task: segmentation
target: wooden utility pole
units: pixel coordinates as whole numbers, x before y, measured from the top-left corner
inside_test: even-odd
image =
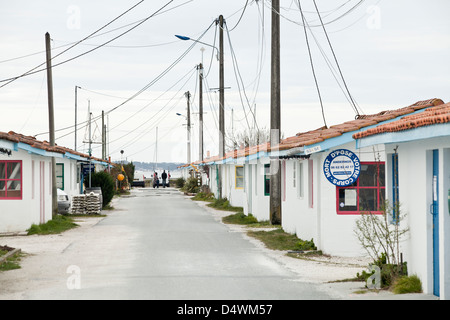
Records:
[[[280,142],[280,130],[281,124],[280,117],[281,91],[280,84],[280,18],[279,14],[280,10],[280,0],[272,0],[272,10],[271,63],[271,131],[270,138],[271,152],[272,156],[270,162],[270,218],[272,224],[281,224],[281,178],[280,161],[278,157],[277,147]]]
[[[190,93],[189,91],[185,93],[185,95],[187,99],[187,161],[190,165],[191,161],[191,134],[190,129],[191,131],[190,114]]]
[[[106,129],[104,116],[104,112],[102,109],[102,159],[105,160],[106,160]]]
[[[45,34],[46,52],[47,81],[48,97],[48,103],[49,125],[49,134],[50,146],[55,146],[55,135],[54,114],[53,93],[52,74],[51,55],[51,51],[50,36],[48,32]],[[56,162],[55,157],[51,157],[52,169],[52,218],[56,217],[58,210],[57,197],[56,174]]]
[[[78,86],[75,86],[75,133],[74,150],[77,151],[77,89],[81,87]]]
[[[225,155],[225,132],[224,109],[224,43],[223,36],[224,24],[224,20],[222,15],[220,15],[218,20],[219,26],[219,60],[219,155],[222,159]],[[222,179],[221,168],[219,168],[218,173],[218,198],[221,199],[222,197]]]
[[[199,71],[199,161],[203,161],[204,156],[203,155],[203,66],[201,62],[198,67]]]
[[[91,173],[92,167],[91,169],[92,163],[92,148],[91,129],[91,119],[92,115],[90,111],[90,102],[88,99],[88,104],[89,122],[89,152],[88,150],[89,156],[89,188],[91,188]]]
[[[220,58],[219,67],[219,125],[219,129],[220,133],[219,140],[219,154],[222,158],[225,154],[225,142],[224,135],[225,137],[224,114],[224,55],[223,34],[224,20],[222,15],[220,15],[219,20],[219,27],[220,31],[219,40],[220,41],[219,46],[219,60]]]

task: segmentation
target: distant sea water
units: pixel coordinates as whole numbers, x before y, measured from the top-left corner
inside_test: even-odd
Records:
[[[180,171],[179,170],[169,171],[166,170],[166,174],[168,171],[170,174],[170,179],[176,179],[182,176]],[[136,175],[136,173],[144,175],[146,179],[153,177],[153,171],[142,171],[136,170],[135,177]],[[156,171],[157,172],[159,177],[161,177],[161,173],[162,174],[164,169],[159,170],[158,168]]]

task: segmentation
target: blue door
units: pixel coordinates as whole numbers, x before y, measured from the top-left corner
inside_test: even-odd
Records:
[[[432,197],[433,195],[432,201],[433,229],[433,294],[439,297],[439,232],[439,194],[439,150],[433,150],[433,168]]]

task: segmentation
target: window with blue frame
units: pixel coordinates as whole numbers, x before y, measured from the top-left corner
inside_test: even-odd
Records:
[[[392,155],[392,198],[393,196],[392,201],[393,215],[392,220],[395,224],[398,220],[399,210],[399,181],[398,176],[399,172],[398,161],[398,154],[396,153]]]

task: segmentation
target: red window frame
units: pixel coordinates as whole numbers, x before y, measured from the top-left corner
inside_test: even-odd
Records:
[[[360,186],[361,175],[360,176],[356,182],[356,183],[350,186],[343,187],[337,186],[336,189],[336,210],[337,214],[342,215],[350,215],[361,214],[361,212],[370,212],[374,214],[382,214],[382,208],[384,204],[384,199],[382,199],[382,194],[385,199],[385,177],[380,177],[380,165],[385,173],[385,162],[361,162],[361,167],[365,165],[376,165],[377,174],[376,185],[366,186]],[[340,194],[340,190],[356,190],[356,210],[341,210]],[[372,190],[377,192],[376,193],[377,210],[368,210],[360,207],[360,200],[361,190],[368,191]],[[365,173],[361,169],[361,174],[363,174]]]
[[[0,190],[0,200],[21,200],[22,198],[23,186],[22,176],[23,178],[22,172],[23,168],[22,161],[20,160],[0,160],[0,164],[5,164],[3,174],[0,174],[0,188],[4,188],[4,190]],[[15,164],[19,163],[20,167],[20,177],[17,179],[11,179],[9,176],[8,167],[10,163],[15,163]],[[19,195],[9,196],[8,195],[8,182],[14,182],[12,181],[16,181],[20,183],[20,186]],[[9,191],[12,194],[17,194],[17,193],[16,189],[15,191]]]

